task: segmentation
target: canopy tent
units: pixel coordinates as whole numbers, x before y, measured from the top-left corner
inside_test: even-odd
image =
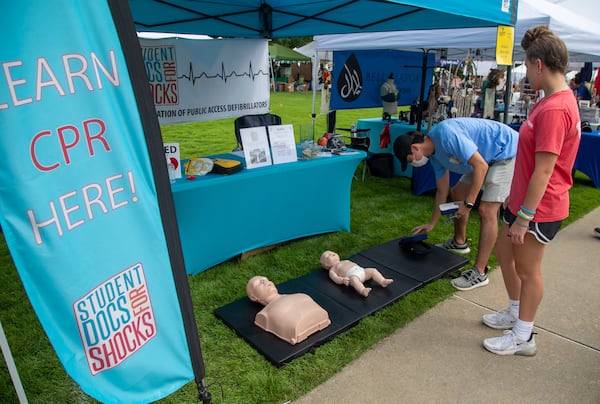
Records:
[[[311,42],[303,46],[293,49],[298,52],[304,54],[304,55],[312,58],[318,55],[318,60],[325,60],[330,61],[334,58],[330,51],[316,51],[315,42],[311,40]]]
[[[167,2],[159,0],[128,0],[137,31],[162,32],[175,32],[185,34],[203,34],[213,36],[253,38],[275,38],[360,32],[371,32],[469,27],[480,27],[502,25],[514,25],[516,20],[517,0],[477,2],[466,2],[462,0],[410,0],[406,1],[392,0],[333,0],[308,2],[304,0],[239,0],[234,2],[219,0],[171,0]]]
[[[315,35],[316,48],[320,51],[324,50],[383,49],[442,48],[447,48],[447,59],[464,59],[467,55],[482,60],[495,60],[496,28],[486,27],[467,27],[465,28],[373,33],[334,35]],[[523,60],[523,54],[520,41],[526,30],[537,25],[546,25],[562,38],[569,50],[571,61],[600,61],[600,42],[598,38],[600,23],[587,18],[588,13],[584,8],[573,12],[573,7],[564,8],[570,0],[559,0],[559,4],[552,3],[548,0],[520,0],[518,6],[518,17],[515,27],[514,60]],[[596,5],[590,7],[600,8]]]
[[[283,63],[307,63],[311,62],[311,58],[303,54],[279,44],[273,43],[268,44],[268,50],[271,60],[277,61]]]
[[[171,0],[167,2],[160,0],[128,0],[137,31],[154,32],[175,32],[185,34],[201,34],[213,36],[250,38],[276,38],[330,34],[380,32],[388,31],[475,27],[493,27],[499,25],[515,26],[518,0],[509,0],[482,2],[466,2],[462,0],[447,0],[443,2],[436,0],[332,0],[307,2],[303,0],[240,0],[235,2],[220,0]],[[313,89],[313,127],[315,116],[315,101],[316,93]],[[317,64],[313,62],[313,77],[317,77],[314,71]]]

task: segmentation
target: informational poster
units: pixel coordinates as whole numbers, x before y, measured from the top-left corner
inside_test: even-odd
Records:
[[[394,50],[357,50],[355,51],[333,51],[333,57],[334,61],[333,66],[330,106],[330,110],[365,108],[382,107],[380,91],[381,84],[385,83],[391,72],[394,76],[394,82],[398,90],[398,105],[409,105],[419,98],[422,77],[423,53]],[[435,56],[432,52],[427,55],[427,65],[425,81],[424,96],[428,94],[429,86],[432,81]]]
[[[272,161],[270,151],[266,128],[264,125],[259,127],[243,128],[240,131],[246,164],[246,168],[251,169],[271,165]]]
[[[165,155],[168,167],[169,172],[169,176],[170,180],[182,178],[182,174],[180,152],[180,148],[179,143],[176,142],[172,143],[165,143],[164,146]]]
[[[297,162],[297,152],[294,134],[293,125],[289,124],[285,124],[283,125],[276,125],[268,126],[268,133],[272,156],[273,164],[277,164],[293,162]]]
[[[162,219],[164,200],[159,204],[158,191],[161,180],[167,190],[166,168],[159,131],[154,142],[148,142],[137,95],[142,85],[135,85],[129,62],[135,60],[143,73],[139,50],[133,59],[124,53],[111,10],[117,1],[30,0],[3,4],[1,61],[3,66],[0,88],[0,147],[6,152],[0,162],[0,224],[27,295],[50,341],[67,373],[88,394],[100,402],[152,402],[164,397],[195,378],[177,291],[172,260],[182,255],[168,253],[167,240],[173,244],[179,238],[168,237]],[[160,168],[162,175],[155,177],[153,168]],[[130,22],[132,38],[136,35]]]
[[[140,43],[151,90],[160,124],[166,124],[221,119],[269,112],[270,94],[270,84],[268,47],[267,40],[257,39],[186,39],[178,38],[150,39],[140,38]]]
[[[505,65],[512,66],[512,62],[514,41],[514,27],[510,26],[498,26],[497,31],[496,54],[496,61],[497,65]]]

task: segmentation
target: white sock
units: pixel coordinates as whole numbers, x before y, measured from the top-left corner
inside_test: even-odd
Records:
[[[534,322],[528,322],[517,319],[512,329],[513,332],[517,338],[522,341],[528,341],[532,333]]]
[[[509,310],[512,315],[516,318],[518,318],[519,310],[520,300],[515,300],[509,299]]]

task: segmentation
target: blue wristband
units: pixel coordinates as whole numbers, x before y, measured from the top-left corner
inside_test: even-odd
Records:
[[[536,211],[533,211],[526,208],[525,206],[521,205],[520,208],[524,213],[531,215],[535,215],[536,213]]]

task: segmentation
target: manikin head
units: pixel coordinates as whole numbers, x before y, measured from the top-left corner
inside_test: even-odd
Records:
[[[247,295],[250,300],[258,302],[264,305],[268,304],[273,298],[279,295],[276,287],[273,282],[269,281],[269,279],[263,276],[254,276],[248,281],[246,289]]]
[[[338,254],[332,251],[329,251],[329,250],[322,253],[320,260],[321,265],[326,269],[330,269],[333,266],[340,262],[340,258]]]

